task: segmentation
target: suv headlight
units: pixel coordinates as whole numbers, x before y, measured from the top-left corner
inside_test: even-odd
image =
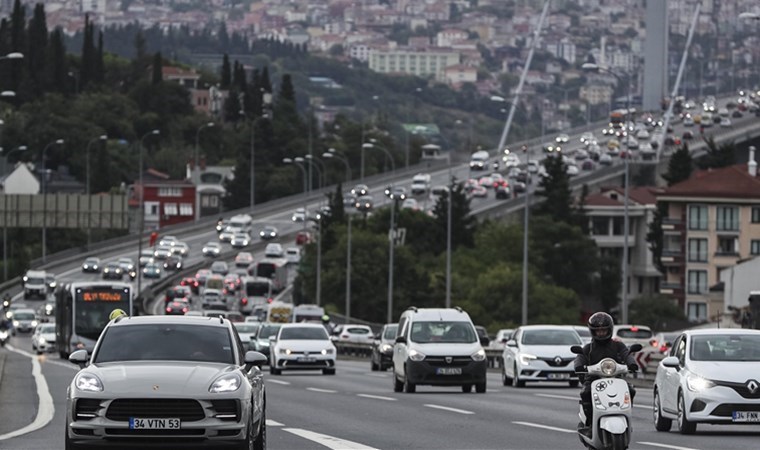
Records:
[[[278,352],[279,354],[283,354],[290,355],[292,353],[290,349],[280,348]]]
[[[417,362],[421,361],[425,359],[425,355],[422,353],[416,350],[413,349],[409,351],[408,356],[410,360]]]
[[[522,365],[529,365],[531,360],[536,360],[537,356],[530,354],[524,353],[520,355],[520,360]]]
[[[231,392],[235,391],[239,389],[241,384],[241,380],[239,376],[234,373],[226,374],[216,379],[211,385],[208,392],[215,393],[220,393]]]
[[[695,374],[691,374],[686,377],[687,387],[690,391],[697,392],[703,391],[710,388],[716,386],[713,382]]]
[[[485,350],[481,348],[476,352],[471,355],[471,358],[475,361],[479,361],[477,362],[483,361],[486,359],[486,355]]]
[[[103,392],[103,384],[96,375],[89,373],[82,373],[76,377],[75,381],[75,385],[78,390],[90,392]]]
[[[380,351],[383,353],[385,353],[390,351],[394,348],[389,344],[384,344],[380,347]]]

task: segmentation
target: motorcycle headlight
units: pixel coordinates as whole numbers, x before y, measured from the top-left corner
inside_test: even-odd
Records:
[[[87,373],[82,373],[76,377],[75,381],[75,385],[78,390],[92,392],[103,392],[103,385],[99,378],[93,374]]]
[[[713,387],[716,385],[711,381],[706,379],[695,374],[691,374],[686,377],[687,384],[687,388],[691,391],[696,392],[700,392]]]
[[[220,393],[231,392],[235,391],[239,389],[241,385],[241,381],[240,376],[234,373],[230,373],[222,376],[216,379],[211,385],[208,392],[215,393]]]
[[[409,351],[408,355],[410,360],[417,362],[421,361],[425,359],[425,355],[422,353],[416,350],[413,349]]]
[[[384,344],[380,347],[380,351],[384,353],[387,352],[391,351],[394,348],[389,344]]]
[[[476,352],[471,355],[471,358],[475,361],[479,361],[477,362],[483,361],[486,359],[486,355],[485,350],[481,348]]]
[[[531,360],[536,360],[537,356],[530,354],[521,354],[520,356],[520,360],[523,365],[529,365]]]
[[[604,376],[612,376],[615,372],[617,368],[617,364],[613,360],[609,359],[605,359],[601,364],[600,369],[601,367],[601,371]]]
[[[334,349],[330,348],[326,349],[323,349],[321,352],[322,355],[331,355],[334,353]]]
[[[7,331],[3,330],[4,331],[0,331],[0,339],[7,339],[8,335]]]

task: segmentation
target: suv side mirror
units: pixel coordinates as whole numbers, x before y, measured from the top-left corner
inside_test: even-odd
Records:
[[[252,351],[247,351],[244,356],[245,370],[250,371],[253,366],[260,367],[269,360],[268,358],[260,352]]]
[[[89,354],[87,350],[83,349],[74,352],[69,355],[69,360],[70,362],[78,365],[82,370],[86,366],[89,359]]]
[[[661,363],[664,367],[673,368],[679,368],[680,364],[680,363],[679,359],[675,356],[669,356],[665,358],[664,358]]]
[[[404,336],[397,336],[395,340],[395,343],[399,343],[406,344],[407,342],[407,338]]]
[[[513,348],[517,347],[517,342],[513,339],[511,339],[507,341],[506,344],[507,347],[511,347]]]

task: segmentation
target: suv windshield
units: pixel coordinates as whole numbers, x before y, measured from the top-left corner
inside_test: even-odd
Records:
[[[45,280],[42,278],[28,278],[26,282],[26,284],[31,285],[36,285],[45,284]]]
[[[164,324],[112,326],[108,328],[103,335],[92,363],[102,363],[126,361],[186,361],[234,364],[231,338],[227,329],[222,327],[175,324]]]
[[[527,330],[523,332],[521,343],[525,345],[574,345],[581,344],[577,333],[571,330]]]
[[[452,322],[436,321],[434,322],[414,322],[411,331],[411,340],[418,343],[473,343],[479,341],[473,327],[470,323],[460,321]]]
[[[760,361],[760,336],[756,335],[715,335],[693,336],[690,354],[691,359],[697,361],[732,361],[755,362]]]
[[[281,340],[325,340],[329,339],[325,329],[321,327],[320,328],[312,327],[288,327],[281,330],[279,338]]]
[[[34,320],[35,317],[33,313],[21,312],[18,312],[14,313],[13,318],[15,320]]]

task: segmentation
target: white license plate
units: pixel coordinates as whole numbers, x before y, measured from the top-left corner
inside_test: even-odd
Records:
[[[436,370],[436,374],[441,375],[461,375],[462,373],[462,369],[460,368],[437,368]]]
[[[732,422],[760,422],[760,411],[734,411],[732,414]]]
[[[312,362],[316,362],[316,358],[312,357],[298,357],[297,360],[299,362],[308,363]]]
[[[181,421],[177,418],[130,418],[129,423],[129,429],[181,429]]]
[[[570,373],[551,373],[549,374],[548,374],[547,378],[551,380],[566,380],[570,378]]]

